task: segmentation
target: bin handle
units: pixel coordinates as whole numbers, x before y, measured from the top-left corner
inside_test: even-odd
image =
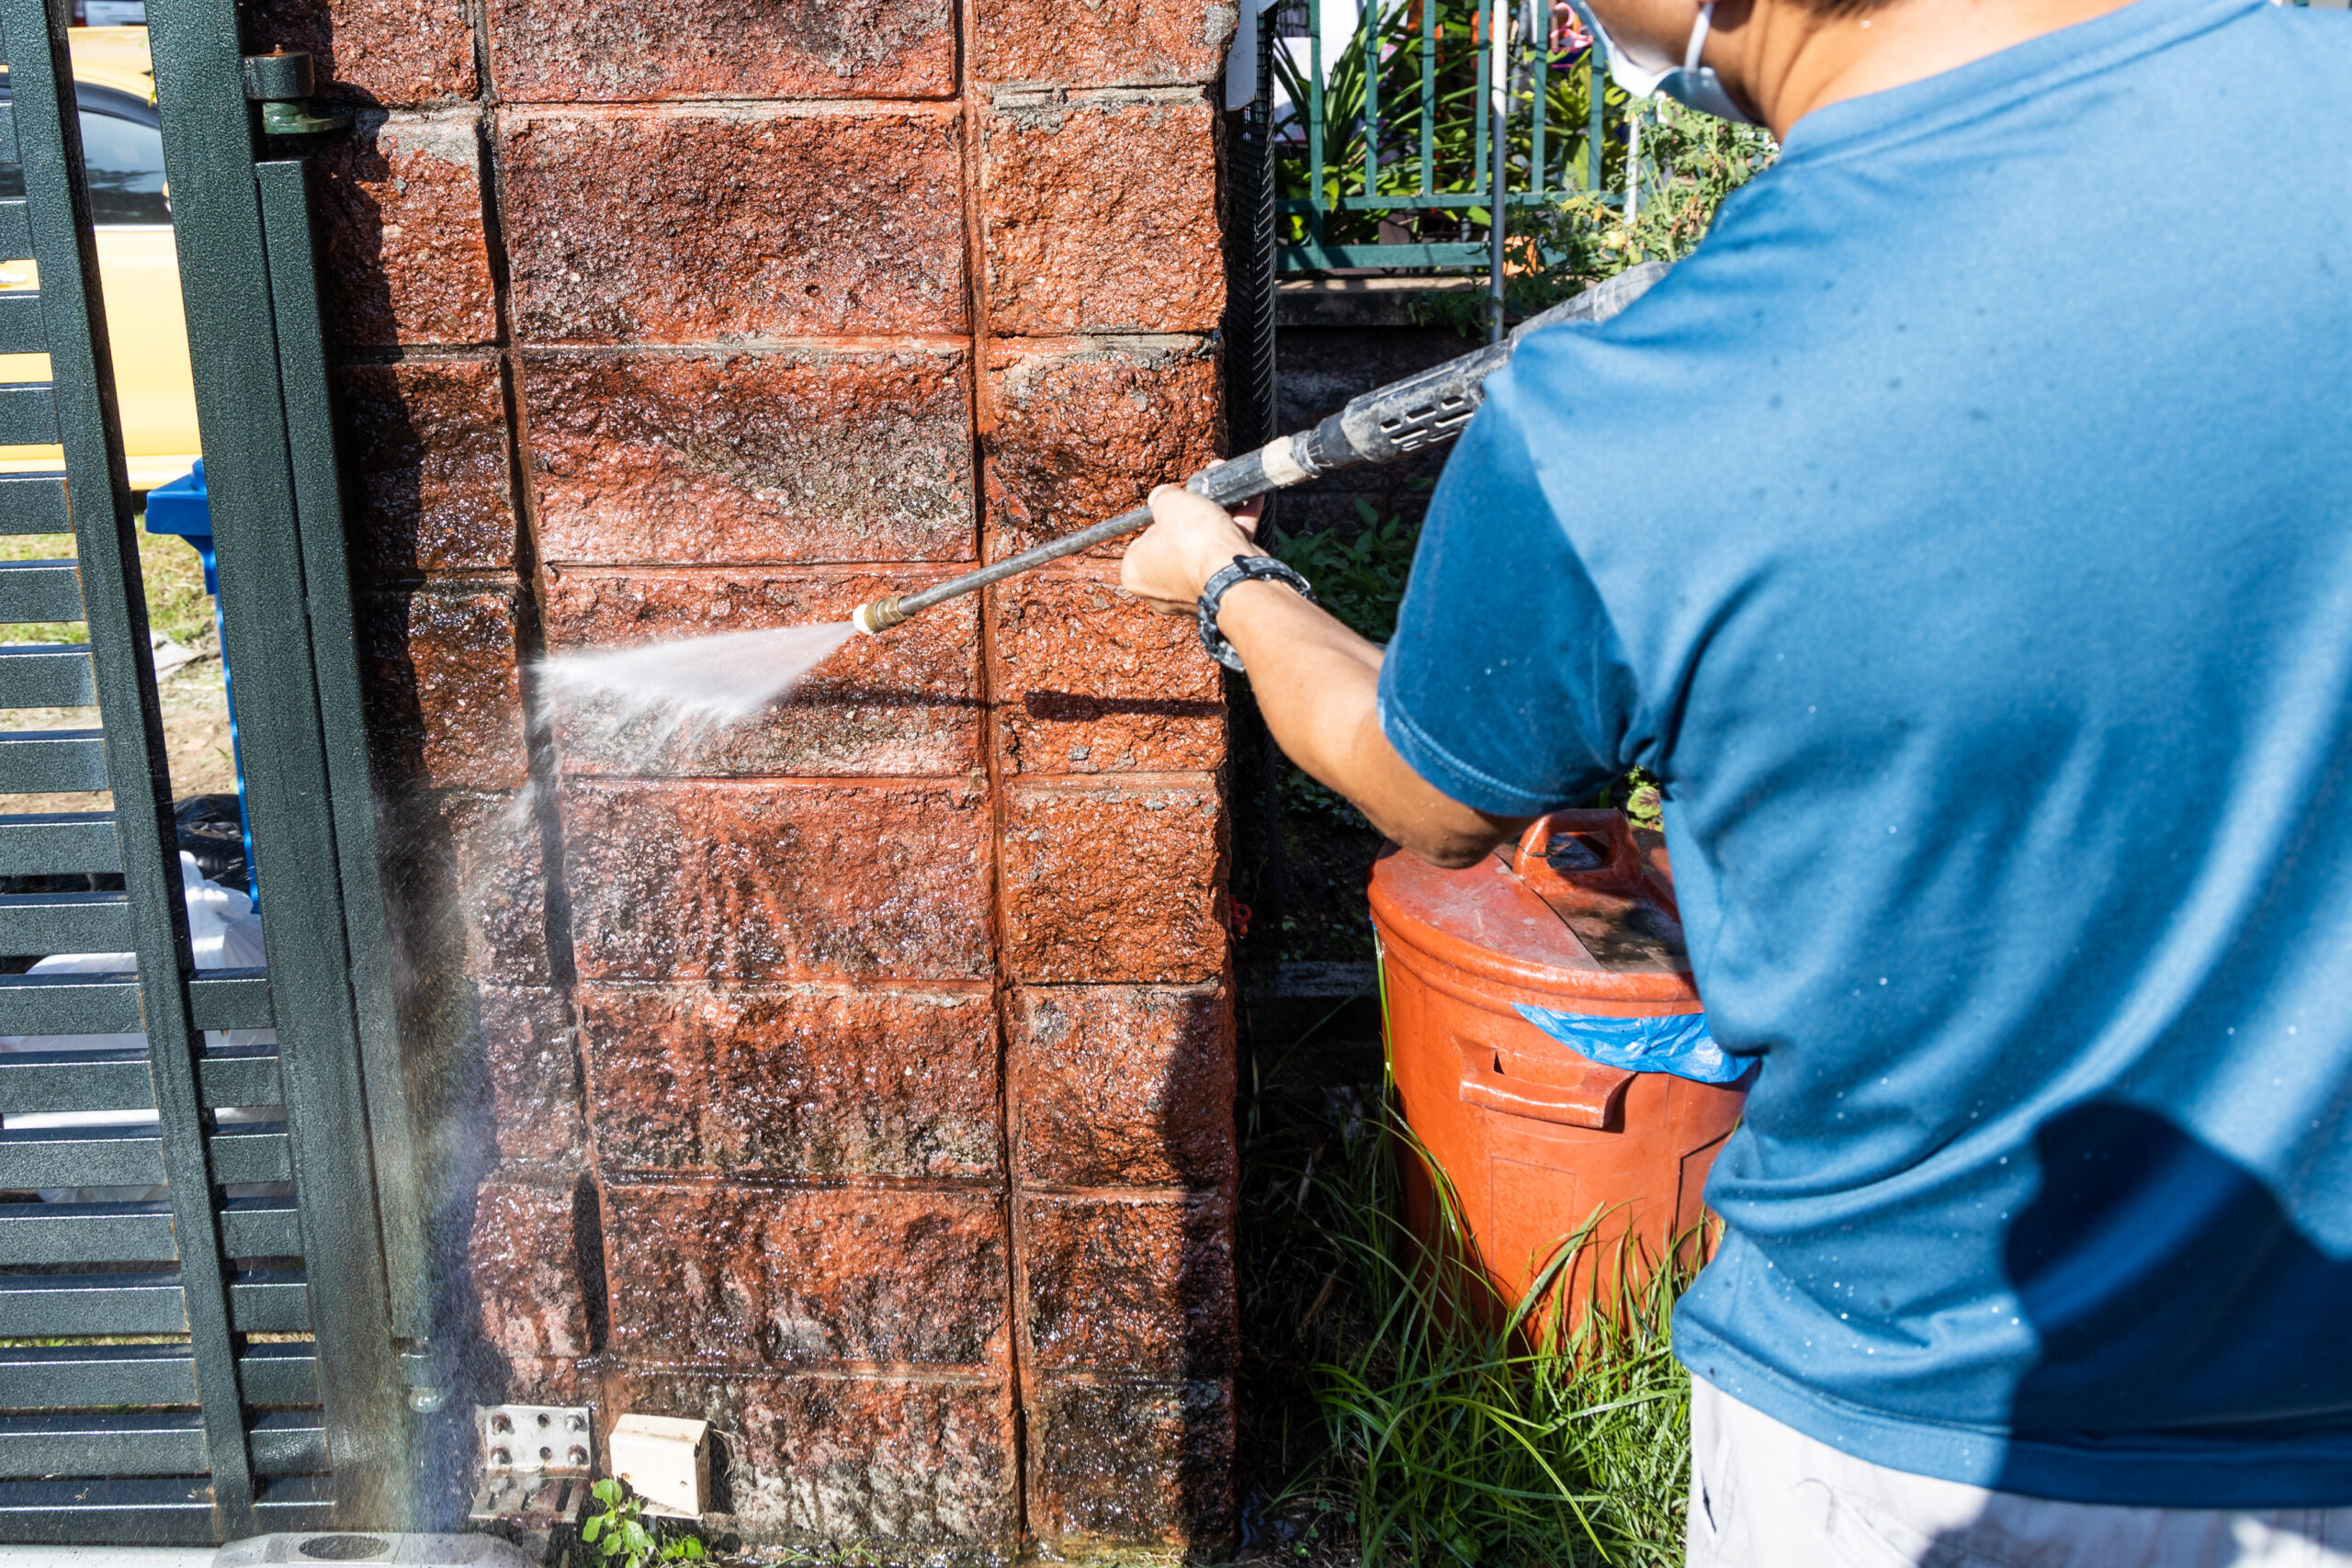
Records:
[[[1457,1033],[1455,1037],[1463,1063],[1457,1095],[1464,1103],[1501,1113],[1551,1123],[1606,1131],[1621,1128],[1623,1100],[1636,1073],[1580,1059],[1580,1067],[1568,1082],[1542,1082],[1505,1071],[1514,1053],[1506,1047]]]
[[[1517,848],[1515,870],[1521,880],[1532,886],[1550,885],[1566,887],[1595,881],[1639,880],[1643,869],[1640,850],[1621,812],[1606,809],[1557,810],[1536,819],[1523,832]],[[1561,871],[1551,864],[1546,854],[1553,838],[1562,833],[1606,840],[1610,855],[1602,864],[1574,873]]]

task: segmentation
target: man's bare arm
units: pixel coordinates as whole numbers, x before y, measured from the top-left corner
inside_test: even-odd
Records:
[[[1451,799],[1416,773],[1382,734],[1374,709],[1383,650],[1280,583],[1250,580],[1228,589],[1222,601],[1219,627],[1246,665],[1256,699],[1278,746],[1306,773],[1350,799],[1388,838],[1425,859],[1445,866],[1468,865],[1524,827],[1526,819],[1491,817]],[[1163,487],[1151,497],[1155,524],[1129,547],[1123,567],[1123,584],[1165,613],[1191,617],[1205,580],[1238,556],[1265,555],[1251,537],[1255,517],[1234,518],[1214,503],[1173,487]]]

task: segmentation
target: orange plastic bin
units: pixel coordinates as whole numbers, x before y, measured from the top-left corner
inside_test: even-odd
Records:
[[[1702,1231],[1703,1183],[1715,1155],[1738,1121],[1748,1079],[1724,1085],[1604,1066],[1560,1043],[1516,1012],[1517,1004],[1592,1018],[1700,1013],[1661,846],[1646,854],[1618,812],[1558,812],[1535,823],[1518,845],[1464,871],[1445,872],[1399,852],[1375,864],[1369,898],[1382,946],[1391,1060],[1406,1121],[1453,1185],[1478,1258],[1507,1302],[1519,1300],[1567,1238],[1599,1214],[1595,1248],[1568,1279],[1570,1319],[1579,1318],[1594,1290],[1614,1284],[1614,1258],[1630,1255],[1645,1269]],[[1427,1185],[1408,1160],[1408,1195],[1423,1224],[1430,1215]]]

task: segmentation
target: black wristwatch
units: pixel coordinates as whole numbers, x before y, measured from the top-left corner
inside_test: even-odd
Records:
[[[1276,581],[1292,588],[1310,604],[1319,603],[1310,584],[1295,570],[1271,556],[1236,557],[1231,564],[1214,574],[1204,585],[1198,601],[1198,632],[1204,649],[1222,666],[1237,672],[1244,672],[1243,662],[1218,628],[1217,616],[1223,596],[1236,583],[1255,579]]]

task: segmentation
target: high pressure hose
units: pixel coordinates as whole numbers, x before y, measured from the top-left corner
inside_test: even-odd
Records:
[[[1348,467],[1385,462],[1453,439],[1483,402],[1484,386],[1529,333],[1552,324],[1604,321],[1624,310],[1666,274],[1667,264],[1648,261],[1528,320],[1503,341],[1360,396],[1309,430],[1278,437],[1260,448],[1215,464],[1188,479],[1185,489],[1229,508],[1248,500]],[[857,630],[874,637],[932,606],[1143,528],[1152,520],[1146,505],[914,593],[888,596],[859,605],[851,617]]]

